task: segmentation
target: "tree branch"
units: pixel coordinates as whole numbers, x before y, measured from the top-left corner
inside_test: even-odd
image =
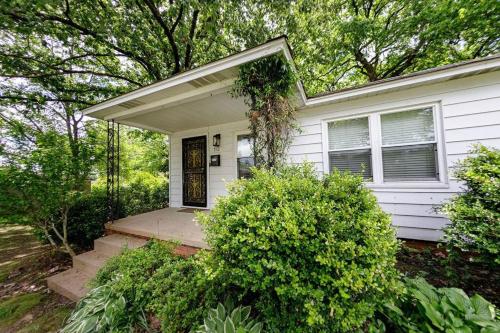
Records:
[[[189,39],[188,43],[186,47],[185,60],[184,68],[188,70],[191,64],[192,52],[192,46],[196,28],[199,12],[199,10],[194,10],[189,34]]]
[[[166,24],[163,20],[160,13],[157,8],[151,0],[144,0],[144,1],[155,19],[162,28],[168,40],[171,47],[174,59],[174,69],[172,74],[180,73],[180,58],[178,48],[172,33]]]

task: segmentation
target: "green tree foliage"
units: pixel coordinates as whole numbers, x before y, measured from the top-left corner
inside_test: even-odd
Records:
[[[70,90],[77,92],[70,98],[86,103],[158,80],[258,44],[282,34],[288,34],[301,75],[310,94],[368,81],[387,78],[434,66],[487,55],[498,52],[499,4],[494,0],[423,0],[360,0],[230,1],[187,1],[159,0],[83,1],[23,0],[13,1],[3,0],[0,4],[0,24],[3,42],[0,51],[1,75],[8,78],[55,79],[70,77],[80,84]]]
[[[0,215],[6,218],[23,216],[26,221],[42,231],[53,246],[60,242],[72,256],[74,253],[68,241],[68,213],[71,206],[81,193],[81,178],[74,176],[88,173],[92,160],[91,142],[81,147],[85,147],[85,152],[80,160],[75,160],[68,142],[64,136],[54,131],[49,131],[42,133],[36,133],[30,137],[33,141],[27,140],[23,131],[16,132],[10,132],[10,138],[20,139],[8,143],[12,152],[4,156],[6,165],[0,173]],[[50,235],[55,234],[55,241]]]
[[[500,265],[500,151],[496,149],[489,149],[484,146],[478,145],[470,152],[471,156],[460,162],[455,170],[455,176],[465,184],[464,192],[455,197],[441,208],[448,216],[451,222],[444,230],[449,251],[453,254],[459,251],[473,252],[474,258],[497,266]]]
[[[280,172],[254,170],[253,179],[237,181],[230,189],[228,197],[221,198],[209,215],[199,213],[198,218],[203,223],[215,260],[220,263],[220,269],[227,275],[226,280],[243,290],[242,294],[255,301],[255,306],[264,318],[266,328],[281,332],[302,332],[347,331],[359,327],[372,315],[376,307],[396,292],[398,274],[395,268],[395,256],[398,246],[389,216],[382,212],[370,191],[364,187],[362,178],[336,172],[319,180],[311,167],[287,168]]]
[[[324,1],[305,0],[294,2],[292,22],[288,23],[290,40],[296,55],[296,62],[309,93],[317,93],[392,77],[438,66],[493,54],[499,51],[500,5],[496,0],[471,1],[467,0],[328,0]]]
[[[292,138],[292,131],[297,128],[295,121],[295,108],[289,100],[293,94],[297,78],[290,65],[284,57],[275,55],[242,65],[239,70],[239,75],[232,93],[237,97],[243,96],[250,109],[247,113],[250,123],[251,135],[253,139],[253,155],[257,166],[274,167],[280,166],[285,162],[287,150]]]

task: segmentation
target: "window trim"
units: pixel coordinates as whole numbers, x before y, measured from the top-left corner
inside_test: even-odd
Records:
[[[327,173],[331,171],[328,155],[329,151],[328,138],[328,124],[332,122],[344,120],[368,117],[369,128],[372,159],[372,171],[373,181],[365,183],[368,187],[376,189],[402,189],[441,188],[449,188],[444,141],[444,133],[442,117],[442,110],[440,101],[427,103],[413,104],[408,106],[395,108],[383,108],[368,112],[361,112],[354,115],[324,118],[321,122],[323,146],[323,164]],[[435,141],[431,142],[436,144],[437,150],[437,169],[439,173],[438,180],[420,181],[402,181],[384,182],[383,175],[382,146],[382,138],[381,115],[390,113],[394,113],[414,110],[424,108],[431,108],[433,112]],[[404,146],[409,145],[409,143],[405,143]],[[423,142],[417,144],[423,144]]]
[[[373,166],[373,150],[372,134],[371,136],[372,130],[370,120],[370,115],[362,115],[360,116],[350,117],[328,121],[326,122],[327,140],[326,145],[327,151],[327,155],[328,171],[330,171],[330,162],[329,153],[332,152],[355,151],[358,150],[370,150],[370,156],[372,160],[371,171],[371,179],[373,180],[374,175]],[[329,144],[328,130],[328,126],[330,123],[348,120],[360,119],[365,118],[367,119],[368,129],[369,141],[369,145],[365,146],[352,148],[330,149]],[[373,181],[364,181],[367,183],[373,183]]]

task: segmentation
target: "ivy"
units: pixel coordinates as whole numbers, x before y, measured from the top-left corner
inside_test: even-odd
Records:
[[[273,55],[241,66],[239,67],[239,75],[232,93],[233,97],[244,97],[246,104],[250,107],[247,113],[250,123],[249,128],[254,141],[253,150],[253,155],[257,166],[269,168],[279,167],[284,163],[287,151],[291,141],[293,131],[298,129],[295,120],[296,109],[291,102],[297,77],[287,60],[281,55]]]

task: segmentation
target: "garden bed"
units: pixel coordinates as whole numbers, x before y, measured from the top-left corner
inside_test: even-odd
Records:
[[[431,247],[418,249],[414,247],[407,246],[403,245],[397,256],[398,262],[397,266],[400,271],[407,276],[412,277],[420,276],[424,277],[428,282],[437,287],[457,287],[463,289],[470,296],[475,294],[479,294],[494,304],[499,308],[500,304],[500,271],[494,269],[492,265],[471,262],[464,259],[450,267],[447,263],[447,259],[443,252],[438,248]]]

